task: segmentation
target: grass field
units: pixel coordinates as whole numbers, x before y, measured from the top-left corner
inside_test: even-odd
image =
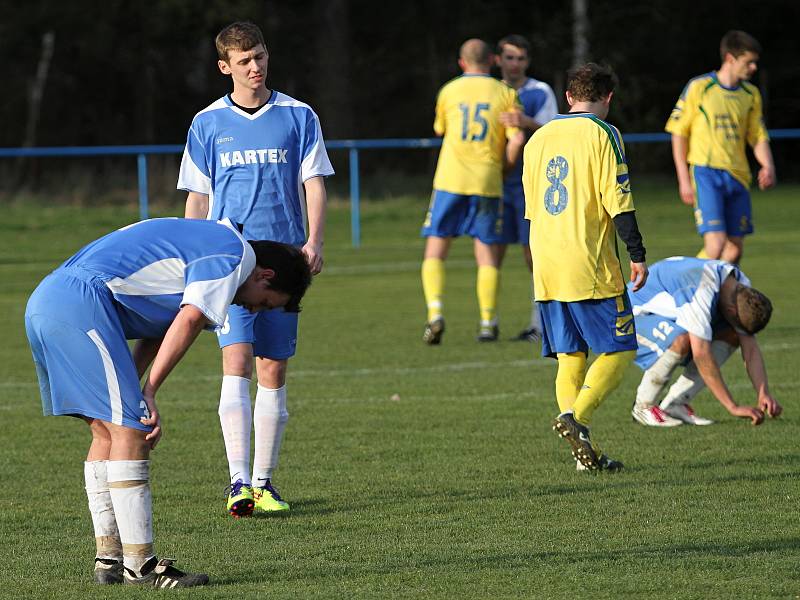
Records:
[[[178,557],[178,567],[210,573],[212,586],[189,594],[194,598],[428,597],[432,598],[800,598],[800,460],[797,392],[800,285],[800,188],[787,185],[754,197],[757,234],[747,241],[743,269],[776,305],[772,323],[760,337],[775,396],[785,407],[784,415],[757,428],[728,416],[706,391],[694,407],[719,423],[707,428],[649,429],[632,422],[629,410],[641,372],[631,366],[621,386],[596,413],[593,434],[627,468],[622,474],[593,476],[576,472],[566,444],[552,434],[554,361],[540,359],[537,345],[505,341],[481,346],[474,339],[477,318],[473,266],[467,241],[457,242],[448,264],[446,311],[448,330],[441,348],[421,343],[424,308],[418,277],[422,243],[417,234],[427,199],[403,198],[363,206],[363,247],[350,248],[347,207],[331,207],[325,267],[305,301],[299,349],[288,378],[290,420],[276,483],[293,508],[288,517],[233,520],[225,514],[222,491],[228,479],[218,419],[219,355],[213,335],[203,334],[158,396],[166,433],[154,454],[152,473],[156,543],[159,555]],[[90,582],[94,542],[83,486],[82,465],[89,439],[86,426],[69,418],[43,418],[23,325],[25,300],[41,277],[87,241],[136,219],[135,208],[54,208],[16,204],[7,208],[0,226],[0,305],[9,330],[0,351],[3,492],[0,502],[0,598],[139,598],[151,592],[120,587],[99,589]],[[690,213],[679,204],[673,186],[654,183],[636,188],[638,213],[650,263],[671,255],[693,253],[699,248]],[[526,324],[528,278],[516,249],[511,249],[502,279],[501,334],[505,340]],[[739,403],[755,402],[739,357],[732,358],[723,371]]]

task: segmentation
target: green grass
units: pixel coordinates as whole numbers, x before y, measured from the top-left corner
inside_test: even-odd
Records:
[[[213,586],[191,593],[193,598],[425,597],[430,598],[798,598],[800,549],[797,382],[800,287],[800,187],[785,186],[754,197],[757,234],[747,240],[743,269],[777,307],[770,327],[760,336],[775,397],[785,406],[785,415],[758,428],[728,416],[707,391],[694,403],[699,412],[719,421],[713,427],[655,430],[632,423],[629,410],[640,372],[631,366],[622,384],[597,413],[592,431],[612,456],[626,462],[626,472],[608,477],[576,473],[566,445],[552,434],[554,362],[539,358],[538,346],[511,342],[479,345],[474,341],[477,313],[469,242],[458,241],[448,262],[446,309],[448,328],[442,347],[426,347],[421,342],[424,308],[418,275],[422,244],[417,232],[428,200],[422,197],[364,204],[361,249],[350,248],[348,208],[334,205],[330,212],[325,271],[311,287],[302,317],[300,345],[288,377],[290,419],[276,484],[294,508],[289,516],[234,521],[225,515],[222,491],[228,477],[217,415],[220,359],[213,335],[203,335],[162,389],[159,399],[166,433],[152,460],[156,544],[160,555],[180,558],[177,566],[211,573]],[[26,298],[41,277],[87,241],[136,219],[135,208],[58,208],[18,203],[8,206],[0,226],[0,305],[7,327],[0,363],[3,493],[0,506],[0,598],[137,598],[153,592],[123,588],[98,589],[91,584],[93,537],[83,487],[81,463],[90,439],[86,427],[74,419],[41,417],[36,380],[24,334],[23,315]],[[637,190],[638,214],[651,261],[699,249],[689,211],[681,207],[672,184],[641,184]],[[529,280],[517,250],[511,248],[503,274],[501,335],[507,339],[527,322]],[[740,359],[733,357],[723,371],[739,403],[755,401]]]

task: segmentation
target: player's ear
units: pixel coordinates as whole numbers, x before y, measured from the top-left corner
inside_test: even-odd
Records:
[[[609,105],[614,94],[614,93],[612,90],[604,100],[604,104]]]
[[[218,60],[218,66],[221,72],[226,75],[230,75],[231,74],[231,70],[229,65],[226,61],[220,60]]]
[[[574,99],[569,90],[565,91],[565,96],[567,104],[571,107],[574,103]]]
[[[275,271],[270,268],[264,268],[257,274],[257,279],[260,281],[264,281],[268,282],[272,280],[275,276]]]

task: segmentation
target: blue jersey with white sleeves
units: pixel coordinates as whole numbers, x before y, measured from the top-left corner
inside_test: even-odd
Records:
[[[138,222],[111,233],[86,246],[60,266],[58,271],[66,271],[80,277],[100,279],[111,292],[117,304],[119,316],[127,339],[161,338],[184,304],[196,306],[217,328],[224,324],[228,310],[236,292],[256,267],[255,251],[227,219],[220,222],[172,218],[162,218]]]
[[[332,175],[334,172],[327,155],[318,117],[309,106],[274,90],[268,102],[252,115],[236,106],[228,96],[219,99],[195,116],[189,130],[177,184],[177,188],[209,196],[209,219],[216,220],[225,217],[244,226],[245,239],[271,240],[299,246],[306,242],[306,209],[303,183],[311,177]]]
[[[528,77],[525,83],[516,91],[525,115],[531,117],[542,126],[554,118],[558,112],[557,102],[553,90],[547,83]],[[522,157],[520,157],[513,169],[504,180],[505,184],[520,186],[522,175]]]
[[[714,327],[720,323],[723,319],[718,310],[720,288],[728,276],[732,276],[743,285],[750,287],[750,281],[735,265],[722,261],[683,257],[671,257],[650,266],[648,279],[644,287],[635,293],[629,285],[629,293],[633,308],[634,315],[653,314],[673,320],[678,325],[690,333],[704,340],[712,341]]]

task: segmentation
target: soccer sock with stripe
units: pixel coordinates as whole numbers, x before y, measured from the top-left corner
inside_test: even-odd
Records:
[[[589,425],[594,411],[610,393],[621,383],[625,370],[635,357],[636,350],[600,354],[589,368],[580,391],[573,407],[575,420],[584,425]]]
[[[96,545],[96,558],[122,561],[122,545],[109,489],[107,474],[107,460],[84,462],[85,487],[94,530]]]
[[[124,566],[136,577],[141,577],[141,567],[155,555],[153,547],[152,518],[152,506],[149,482],[149,460],[122,460],[108,462],[107,469],[108,485],[121,540]]]
[[[581,352],[574,353],[561,353],[557,354],[558,364],[558,369],[555,381],[556,398],[561,414],[572,409],[584,380],[586,369],[587,356]]]
[[[480,319],[482,324],[493,324],[496,322],[497,300],[499,288],[500,271],[497,267],[486,265],[478,266],[477,277],[477,295],[480,313]]]
[[[222,382],[219,409],[220,422],[223,434],[229,467],[230,483],[235,483],[239,478],[247,485],[251,485],[250,464],[250,443],[252,422],[250,392],[250,379],[229,375],[224,375]]]
[[[444,289],[445,287],[445,275],[444,260],[437,258],[425,258],[422,263],[421,274],[424,295],[426,302],[428,323],[442,317]]]
[[[289,417],[286,404],[287,393],[285,385],[277,389],[266,388],[259,385],[256,397],[256,402],[254,414],[255,440],[255,449],[253,467],[253,477],[255,486],[264,486],[267,480],[271,479],[273,470],[277,467],[284,431]]]
[[[684,371],[670,388],[660,406],[663,409],[673,404],[687,404],[701,391],[705,388],[705,384],[693,360],[686,367]],[[735,351],[735,347],[721,340],[713,340],[711,346],[711,352],[716,363],[721,367]]]
[[[683,358],[680,354],[668,348],[655,362],[652,366],[645,370],[640,384],[637,389],[636,398],[636,406],[643,408],[651,408],[657,404],[657,398],[668,382],[674,370],[680,363]]]

